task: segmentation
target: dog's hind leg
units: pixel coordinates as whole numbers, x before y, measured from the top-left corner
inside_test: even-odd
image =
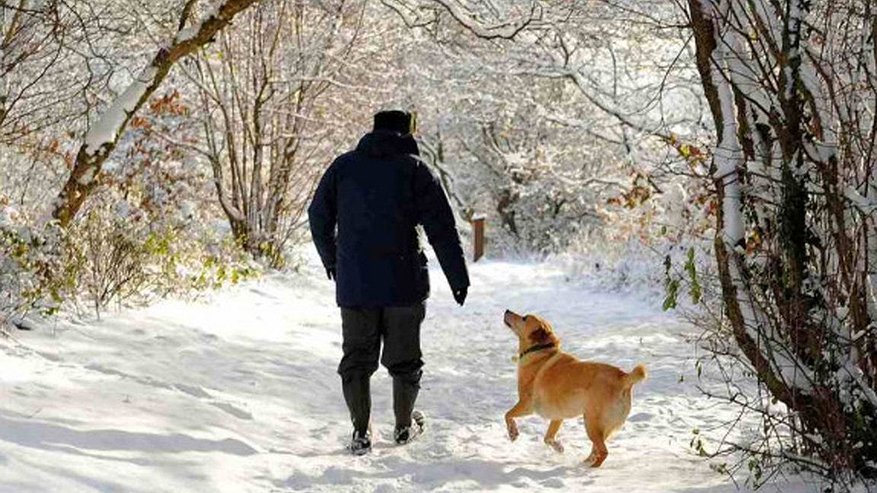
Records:
[[[591,439],[591,454],[584,462],[592,467],[599,467],[610,453],[606,446],[606,430],[604,430],[600,421],[596,413],[591,413],[591,419],[588,419],[588,413],[585,413],[585,431],[589,432],[587,437]]]
[[[544,437],[544,443],[550,446],[559,453],[563,453],[564,449],[563,445],[556,439],[556,435],[559,430],[563,420],[551,420],[548,428]]]
[[[516,405],[505,414],[505,423],[506,421],[508,435],[511,441],[515,441],[519,434],[517,426],[514,420],[515,417],[524,416],[532,413],[532,401],[529,396],[525,397],[522,396]]]
[[[604,462],[608,455],[608,450],[605,443],[606,434],[597,419],[588,420],[586,416],[585,425],[588,436],[592,443],[591,455],[584,461],[592,467],[597,468]]]

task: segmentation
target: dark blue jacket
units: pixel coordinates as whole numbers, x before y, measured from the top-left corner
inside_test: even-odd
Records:
[[[425,300],[429,294],[428,264],[415,229],[418,224],[422,225],[453,291],[469,287],[469,278],[452,210],[439,181],[417,156],[417,145],[412,137],[390,132],[375,131],[364,136],[355,150],[342,155],[334,161],[322,177],[308,211],[313,240],[325,267],[336,269],[336,295],[338,305],[344,307],[378,307],[411,305]]]

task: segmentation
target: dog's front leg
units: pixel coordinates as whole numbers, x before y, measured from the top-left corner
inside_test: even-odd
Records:
[[[514,420],[515,417],[524,416],[532,413],[532,403],[529,396],[522,396],[516,405],[505,414],[505,420],[507,427],[508,435],[511,441],[515,441],[519,434],[517,426]]]

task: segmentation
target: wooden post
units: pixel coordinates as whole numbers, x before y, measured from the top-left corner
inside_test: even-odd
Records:
[[[473,226],[473,262],[477,262],[482,257],[484,253],[485,240],[484,236],[485,228],[485,216],[481,214],[477,214],[472,216],[471,222]]]

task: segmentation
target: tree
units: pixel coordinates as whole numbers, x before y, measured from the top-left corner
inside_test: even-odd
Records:
[[[59,194],[52,214],[61,226],[66,226],[72,221],[89,194],[99,182],[103,164],[115,148],[131,118],[158,88],[176,62],[212,40],[216,34],[230,23],[236,15],[256,2],[256,0],[220,0],[203,16],[202,20],[190,25],[189,21],[196,8],[197,0],[187,0],[181,9],[176,33],[166,46],[159,48],[145,67],[87,131],[78,151],[69,178]]]
[[[426,89],[409,82],[408,97],[438,128],[424,128],[426,141],[442,143],[443,169],[454,175],[455,195],[462,198],[462,208],[488,213],[499,227],[491,229],[493,240],[507,240],[508,245],[556,252],[582,245],[582,237],[609,232],[603,207],[637,176],[652,177],[667,161],[686,162],[677,155],[668,156],[666,140],[697,125],[704,112],[700,101],[689,91],[695,72],[676,68],[678,60],[685,60],[687,42],[674,26],[679,12],[657,2],[632,2],[631,12],[600,2],[505,1],[471,2],[422,0],[386,0],[382,2],[394,10],[417,34],[428,33],[421,43],[409,42],[409,55],[418,59],[410,79],[430,81]],[[640,212],[626,209],[627,215],[641,217]],[[644,24],[641,9],[652,16]],[[655,197],[660,190],[649,177]]]
[[[196,149],[209,163],[218,200],[236,239],[248,252],[267,259],[276,266],[281,264],[284,245],[302,224],[303,214],[319,173],[329,159],[328,137],[340,127],[334,127],[335,111],[327,107],[328,95],[337,91],[345,72],[351,69],[348,59],[358,45],[365,3],[356,1],[314,2],[279,0],[258,7],[249,12],[235,31],[222,33],[216,48],[202,52],[185,72],[198,94],[198,118],[202,135]]]
[[[877,120],[871,110],[877,98],[874,38],[877,28],[870,1],[787,1],[690,0],[688,6],[697,49],[697,67],[715,124],[717,140],[711,163],[718,209],[715,248],[729,332],[749,366],[772,396],[787,406],[789,413],[777,418],[764,412],[769,434],[788,434],[780,450],[755,450],[759,454],[797,463],[832,477],[850,472],[874,476],[877,453],[877,269],[875,230],[877,186],[874,157]]]

